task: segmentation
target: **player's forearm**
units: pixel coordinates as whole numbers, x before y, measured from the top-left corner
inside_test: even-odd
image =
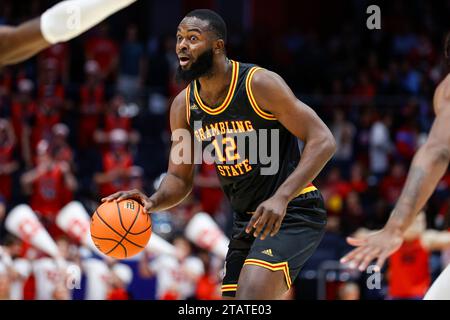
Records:
[[[450,158],[450,153],[448,149],[441,146],[425,144],[418,151],[413,160],[404,188],[398,201],[388,222],[387,227],[398,228],[403,232],[411,225],[416,215],[425,204],[433,192],[442,177],[446,172]]]
[[[0,66],[17,63],[28,58],[49,46],[49,43],[44,39],[40,30],[40,19],[38,18],[24,23],[16,27],[4,27],[0,28]]]
[[[289,201],[295,198],[301,190],[302,190],[317,177],[317,176],[336,151],[336,144],[334,139],[331,134],[316,138],[307,142],[303,151],[301,159],[297,167],[294,171],[278,189],[275,195],[283,197]]]
[[[175,206],[184,200],[188,196],[192,189],[192,181],[187,181],[183,179],[172,174],[168,173],[163,180],[159,189],[149,198],[153,203],[152,211],[160,211],[168,209]]]

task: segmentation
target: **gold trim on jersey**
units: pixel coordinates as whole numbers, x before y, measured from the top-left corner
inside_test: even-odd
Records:
[[[268,120],[277,120],[275,116],[261,109],[258,105],[252,91],[251,84],[252,79],[255,72],[263,69],[259,67],[253,67],[250,71],[247,76],[246,83],[246,90],[248,98],[252,107],[257,114],[258,115],[262,118]]]
[[[226,292],[237,291],[237,289],[238,285],[236,284],[230,284],[228,285],[222,285],[221,288],[221,292]]]
[[[280,271],[280,270],[284,272],[286,283],[288,287],[289,290],[292,284],[289,272],[288,262],[287,261],[280,263],[269,263],[269,262],[257,259],[246,259],[244,263],[244,265],[254,265],[262,267],[268,269],[272,271]]]
[[[297,197],[304,194],[314,191],[319,190],[314,186],[310,186],[308,187],[307,187],[300,191],[296,196]]]
[[[197,85],[197,81],[194,81],[194,95],[197,102],[202,110],[211,115],[217,115],[223,112],[229,105],[234,95],[237,83],[239,71],[239,63],[232,60],[230,60],[232,63],[232,77],[228,92],[226,98],[220,106],[216,108],[211,108],[204,104],[198,92]]]
[[[187,124],[190,125],[190,91],[191,89],[189,84],[186,89],[186,93],[185,97],[186,101],[186,114]]]

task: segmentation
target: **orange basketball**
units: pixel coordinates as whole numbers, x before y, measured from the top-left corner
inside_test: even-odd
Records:
[[[128,200],[105,202],[98,207],[92,216],[90,226],[91,237],[96,247],[103,253],[108,256],[118,259],[122,259],[131,257],[137,254],[145,248],[150,238],[152,231],[152,224],[150,216],[144,210],[143,206],[135,200]]]

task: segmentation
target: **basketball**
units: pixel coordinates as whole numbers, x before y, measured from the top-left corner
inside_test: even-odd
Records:
[[[145,248],[150,238],[152,231],[152,224],[150,216],[144,210],[143,206],[135,200],[128,200],[106,202],[102,203],[95,211],[91,218],[90,229],[92,240],[95,245],[101,252],[110,257],[117,259],[123,259],[131,257],[137,254]]]

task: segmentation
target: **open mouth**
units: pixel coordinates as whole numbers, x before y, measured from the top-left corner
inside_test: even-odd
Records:
[[[181,66],[185,66],[189,63],[190,59],[189,57],[179,57],[180,65]]]

